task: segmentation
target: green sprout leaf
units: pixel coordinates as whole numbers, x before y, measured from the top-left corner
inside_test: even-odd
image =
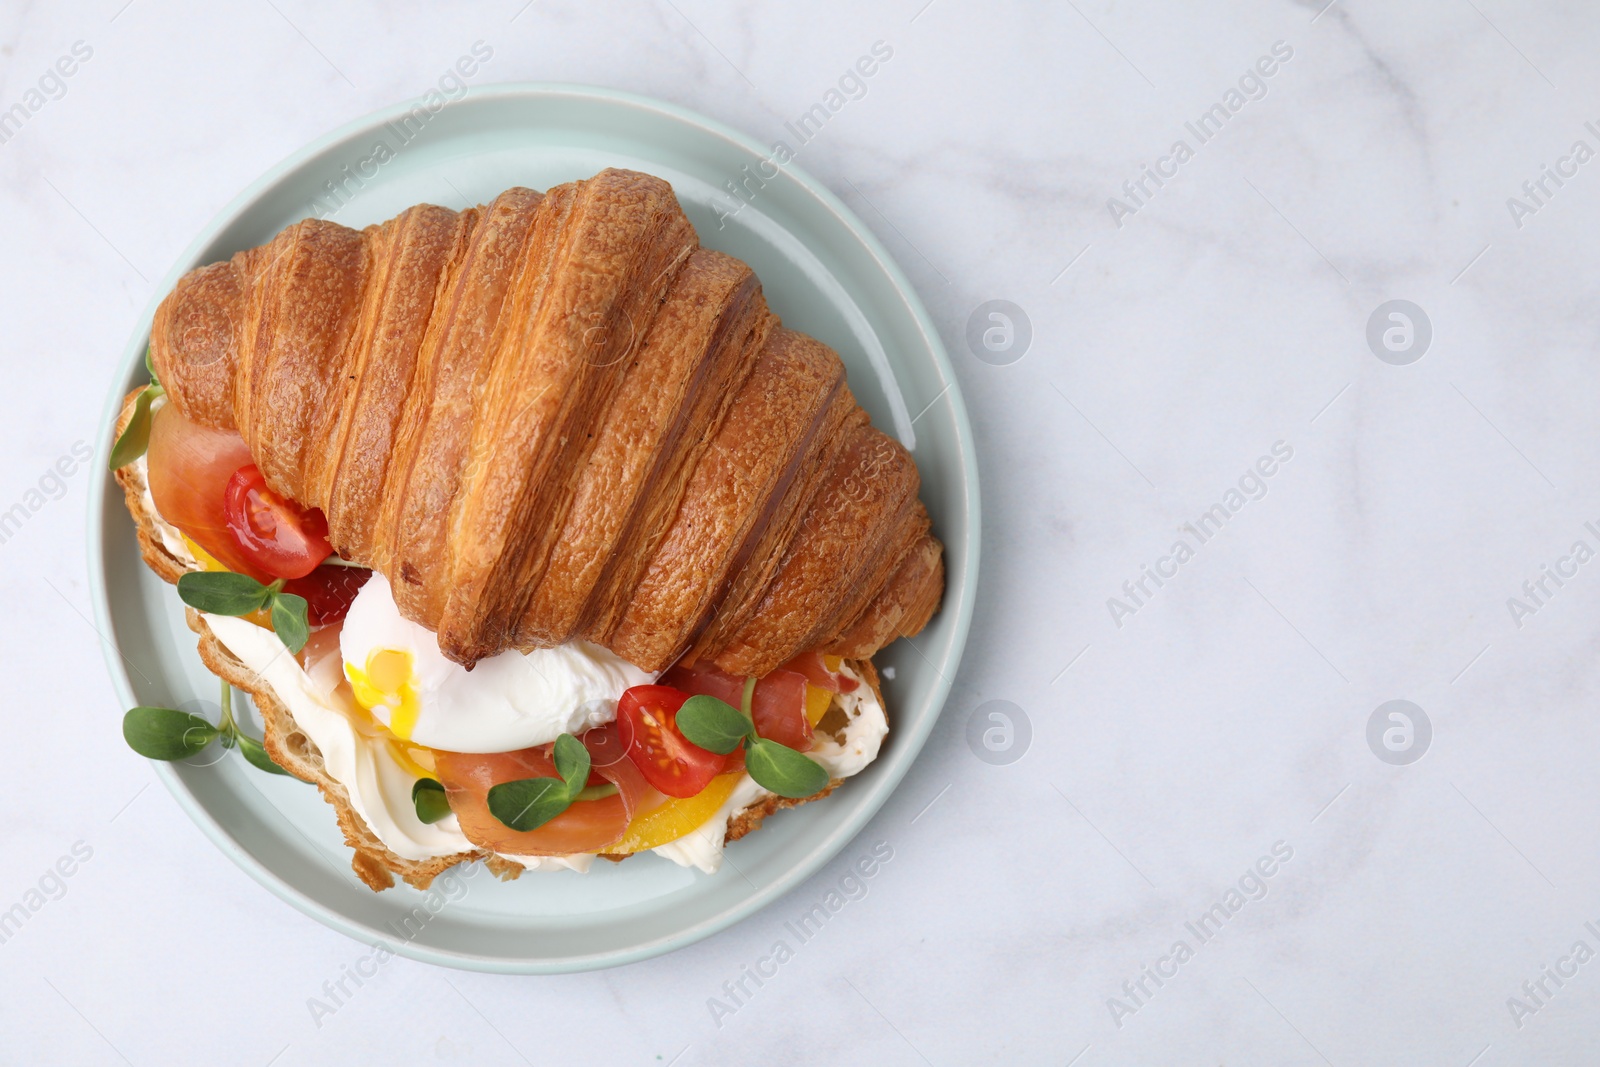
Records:
[[[165,761],[184,759],[201,751],[222,732],[201,717],[169,708],[140,706],[127,711],[123,724],[123,733],[128,746],[146,758]]]
[[[415,782],[412,792],[412,797],[417,816],[425,825],[438,822],[449,816],[452,812],[443,784],[436,780],[423,777]]]
[[[304,597],[281,591],[284,583],[281,579],[265,586],[247,575],[224,571],[198,571],[182,574],[177,584],[180,599],[189,606],[206,613],[223,616],[244,616],[265,607],[269,607],[272,627],[289,651],[298,654],[309,640],[308,603]]]
[[[246,760],[258,769],[270,773],[289,776],[294,776],[270,757],[263,743],[245,734],[236,732],[235,736],[239,750]]]
[[[608,782],[586,787],[575,796],[575,801],[590,801],[602,799],[618,794],[620,790],[615,783]]]
[[[746,753],[746,767],[752,778],[764,788],[785,798],[800,799],[812,796],[827,786],[830,779],[828,773],[820,764],[799,752],[773,741],[759,738],[751,742]]]
[[[590,755],[582,742],[569,733],[562,733],[553,745],[553,761],[561,778],[540,777],[501,783],[491,787],[487,795],[489,811],[503,824],[520,832],[536,829],[557,816],[578,799],[598,799],[604,786],[594,787],[596,795],[591,796],[586,784],[591,765]]]
[[[751,720],[738,710],[718,698],[707,695],[695,695],[686,700],[677,712],[676,726],[690,742],[709,751],[720,754],[730,753],[754,731]]]
[[[159,385],[152,384],[140,393],[135,403],[134,411],[127,425],[113,446],[108,461],[109,469],[114,471],[136,460],[147,452],[152,422],[151,406],[154,400],[165,393]]]
[[[272,590],[246,575],[223,571],[211,572],[197,571],[183,574],[176,585],[180,598],[186,605],[203,612],[224,616],[243,616],[261,608],[268,599]]]
[[[152,357],[153,350],[151,346],[147,346],[144,362],[153,386],[160,387],[160,383],[153,366]]]
[[[493,786],[487,793],[489,811],[501,822],[512,829],[521,832],[533,830],[545,824],[567,809],[573,800],[573,795],[565,781],[556,778],[540,777],[506,782]]]
[[[123,725],[124,738],[132,749],[148,758],[162,760],[182,759],[199,753],[214,739],[226,749],[237,747],[248,762],[259,769],[271,773],[296,777],[271,758],[262,742],[243,733],[233,715],[233,689],[226,680],[220,680],[220,719],[215,727],[202,717],[168,708],[140,706],[127,711]]]
[[[271,594],[271,619],[274,630],[291,653],[299,653],[309,639],[309,625],[307,619],[308,603],[305,598],[294,594],[278,592]]]
[[[576,737],[569,733],[563,733],[556,740],[553,751],[554,763],[570,794],[575,796],[584,789],[590,772],[591,761],[587,749]]]

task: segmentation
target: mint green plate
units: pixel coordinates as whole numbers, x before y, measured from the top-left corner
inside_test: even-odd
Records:
[[[907,771],[933,726],[953,679],[969,625],[977,573],[979,522],[977,471],[967,416],[946,354],[925,309],[902,272],[859,219],[819,182],[788,165],[739,210],[725,187],[769,155],[759,142],[682,108],[610,90],[566,85],[521,84],[482,87],[435,113],[403,147],[398,126],[412,108],[405,104],[358,121],[297,152],[249,187],[210,224],[173,267],[135,329],[112,384],[98,455],[110,454],[110,423],[121,397],[143,377],[142,361],[155,305],[185,271],[269,240],[284,226],[313,213],[359,228],[424,200],[462,209],[516,185],[540,189],[617,165],[669,179],[705,245],[742,258],[757,271],[770,304],[786,323],[836,347],[848,367],[851,388],[877,424],[913,449],[922,477],[922,494],[947,551],[948,585],[942,610],[911,647],[899,640],[876,659],[894,675],[884,686],[893,730],[879,760],[829,799],[772,817],[760,831],[731,846],[721,873],[710,877],[647,854],[619,864],[597,863],[588,875],[531,873],[505,884],[480,871],[454,883],[448,898],[399,887],[377,895],[356,881],[330,809],[311,787],[257,772],[232,755],[210,766],[156,764],[157,773],[195,822],[246,872],[301,911],[353,937],[423,961],[490,972],[539,973],[593,969],[642,959],[690,944],[758,911],[810,877],[860,832]],[[103,474],[90,511],[90,569],[99,626],[110,639],[106,658],[119,695],[127,706],[215,699],[216,682],[201,665],[175,593],[143,566],[118,487]],[[122,708],[106,708],[100,729],[118,731]],[[399,152],[374,152],[379,140]]]

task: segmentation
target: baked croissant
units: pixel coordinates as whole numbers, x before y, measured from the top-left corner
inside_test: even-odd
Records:
[[[897,636],[918,633],[938,607],[943,585],[942,545],[932,536],[911,454],[872,425],[849,391],[840,358],[824,344],[779,325],[747,264],[701,246],[666,181],[637,172],[610,170],[541,194],[518,187],[463,213],[423,204],[361,231],[311,218],[288,227],[269,243],[185,275],[156,311],[151,360],[171,402],[192,421],[241,433],[271,489],[325,513],[336,552],[388,576],[401,613],[436,632],[442,652],[464,666],[509,648],[528,650],[583,637],[650,671],[704,659],[735,675],[763,675],[805,650],[864,660]]]

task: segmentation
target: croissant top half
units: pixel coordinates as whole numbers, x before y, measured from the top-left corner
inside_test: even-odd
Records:
[[[943,593],[942,547],[931,535],[910,453],[871,425],[849,391],[840,358],[821,342],[781,327],[744,262],[703,248],[666,182],[642,173],[613,170],[541,193],[516,188],[463,213],[423,204],[361,232],[313,218],[289,226],[268,244],[188,273],[159,306],[152,330],[152,364],[177,410],[206,426],[239,430],[272,489],[326,514],[335,550],[388,576],[402,613],[436,631],[442,652],[465,666],[507,648],[532,649],[582,636],[651,671],[687,656],[738,674],[761,674],[812,648],[857,659],[925,626]]]

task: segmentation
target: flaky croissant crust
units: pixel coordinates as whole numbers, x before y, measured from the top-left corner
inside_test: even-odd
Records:
[[[362,232],[313,218],[289,226],[270,243],[185,275],[156,311],[151,361],[171,400],[188,419],[241,432],[271,488],[326,514],[335,550],[388,576],[402,613],[436,631],[443,653],[466,666],[507,648],[529,649],[584,637],[651,671],[681,659],[709,660],[730,673],[761,675],[812,648],[858,660],[927,624],[943,593],[943,566],[908,451],[871,425],[849,391],[840,359],[827,345],[780,326],[747,265],[702,247],[666,182],[638,172],[610,170],[541,194],[518,187],[463,213],[423,204]]]

